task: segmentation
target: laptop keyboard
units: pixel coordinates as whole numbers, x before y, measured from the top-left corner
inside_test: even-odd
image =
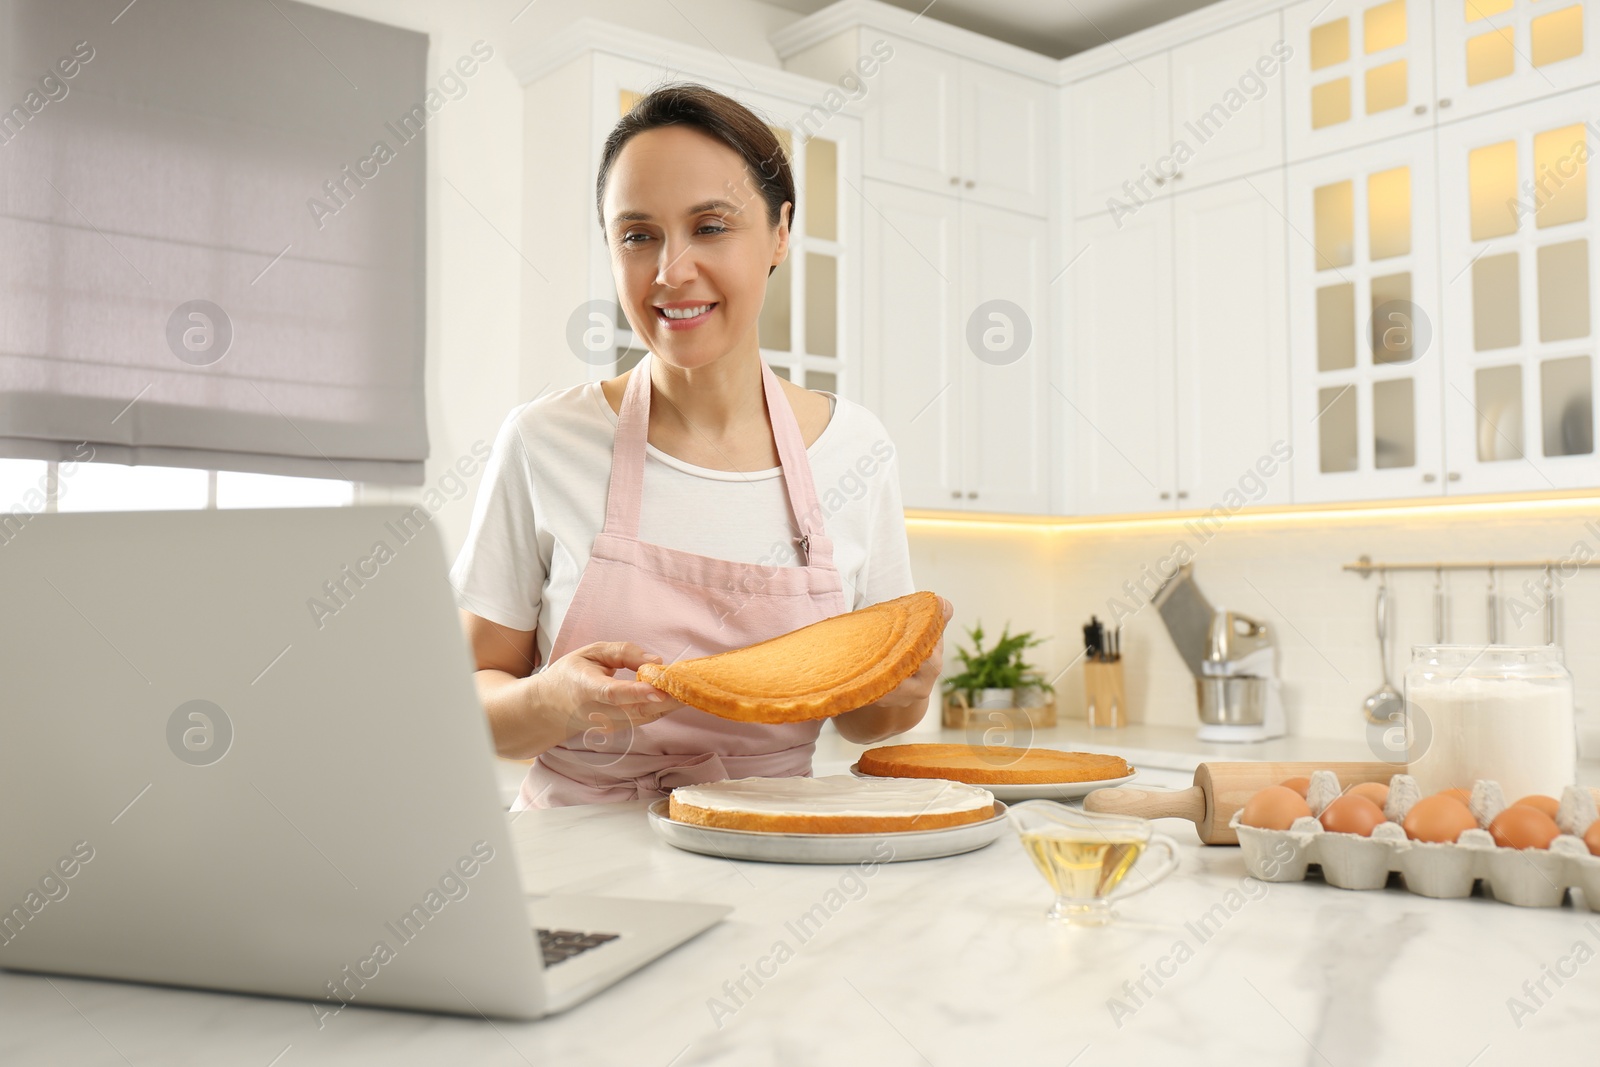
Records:
[[[536,928],[535,933],[538,938],[545,966],[550,966],[571,958],[607,942],[617,939],[619,935],[611,933],[596,933]]]

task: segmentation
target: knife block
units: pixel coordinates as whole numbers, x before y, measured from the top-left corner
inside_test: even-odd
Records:
[[[1090,660],[1085,663],[1086,720],[1090,727],[1120,728],[1127,725],[1125,690],[1121,658],[1107,660]]]

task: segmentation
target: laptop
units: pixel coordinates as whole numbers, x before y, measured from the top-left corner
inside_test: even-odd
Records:
[[[529,1019],[574,1005],[718,922],[730,909],[722,905],[525,894],[497,787],[491,741],[437,530],[423,508],[367,505],[351,508],[0,515],[0,678],[4,682],[0,782],[0,968],[302,998],[323,1027],[352,1005]]]

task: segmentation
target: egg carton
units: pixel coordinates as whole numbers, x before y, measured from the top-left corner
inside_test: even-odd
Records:
[[[1320,867],[1324,882],[1342,889],[1365,890],[1385,888],[1391,872],[1399,872],[1408,891],[1422,896],[1441,899],[1469,897],[1480,879],[1492,899],[1524,907],[1562,906],[1569,888],[1578,887],[1589,910],[1600,912],[1600,856],[1592,855],[1581,837],[1598,816],[1595,796],[1586,788],[1570,786],[1563,791],[1556,821],[1560,832],[1547,849],[1498,847],[1486,828],[1507,805],[1497,781],[1475,781],[1469,806],[1480,828],[1465,830],[1454,844],[1410,840],[1401,825],[1411,805],[1422,796],[1410,775],[1395,775],[1390,782],[1384,822],[1375,827],[1370,837],[1327,831],[1315,817],[1300,817],[1286,830],[1271,830],[1241,824],[1242,809],[1231,817],[1250,876],[1270,883],[1303,881],[1312,865]],[[1341,792],[1332,771],[1314,773],[1307,799],[1314,816]]]

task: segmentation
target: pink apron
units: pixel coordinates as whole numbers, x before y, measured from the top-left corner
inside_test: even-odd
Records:
[[[662,656],[666,662],[719,652],[764,640],[849,610],[824,524],[801,431],[775,374],[761,361],[764,394],[790,507],[800,533],[793,538],[801,566],[764,565],[724,560],[641,541],[639,535],[653,355],[647,353],[629,377],[615,433],[606,516],[549,656],[551,661],[589,642],[628,640]],[[569,738],[539,756],[530,768],[512,810],[660,797],[676,786],[751,776],[802,776],[811,774],[811,757],[822,721],[782,724],[740,723],[684,707],[645,725],[608,734],[595,729]],[[634,671],[618,670],[617,677],[633,678]]]

